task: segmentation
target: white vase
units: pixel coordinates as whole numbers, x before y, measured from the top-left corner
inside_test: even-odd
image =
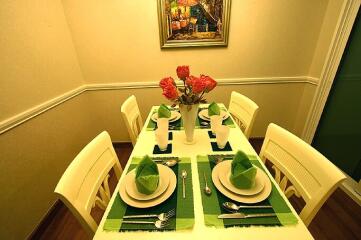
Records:
[[[180,104],[179,107],[181,113],[183,125],[186,137],[185,142],[187,144],[193,144],[195,143],[194,138],[194,132],[196,120],[198,114],[198,110],[199,104],[190,105],[186,105]]]

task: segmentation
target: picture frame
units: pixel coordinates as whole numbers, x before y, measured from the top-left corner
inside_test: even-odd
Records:
[[[158,16],[159,26],[160,44],[161,48],[197,47],[224,46],[228,46],[231,0],[158,0]]]

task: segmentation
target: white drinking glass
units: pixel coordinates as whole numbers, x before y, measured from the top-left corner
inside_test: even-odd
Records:
[[[210,120],[211,128],[212,133],[215,134],[218,127],[222,126],[222,117],[219,115],[212,115],[214,116],[210,116]]]
[[[159,128],[155,130],[155,136],[156,142],[158,146],[161,151],[165,151],[167,149],[168,143],[168,129],[165,129]]]
[[[158,117],[157,122],[158,129],[163,129],[164,131],[168,131],[169,125],[169,118],[159,118]]]
[[[218,147],[218,148],[223,149],[227,143],[230,131],[230,128],[227,126],[222,125],[216,129],[216,140]]]

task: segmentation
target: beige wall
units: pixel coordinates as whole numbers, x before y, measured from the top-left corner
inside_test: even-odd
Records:
[[[97,126],[92,124],[90,120],[94,116],[89,109],[89,101],[86,93],[78,97],[74,98],[19,126],[1,135],[0,136],[0,152],[1,154],[0,165],[1,172],[0,177],[1,191],[0,204],[1,213],[0,218],[0,239],[24,239],[37,225],[54,202],[56,197],[53,193],[56,184],[67,167],[79,151],[93,138],[101,131]]]
[[[0,239],[24,239],[26,235],[30,233],[46,212],[54,201],[53,188],[61,174],[79,149],[89,140],[94,128],[87,123],[88,118],[86,110],[86,100],[82,98],[73,100],[62,105],[35,118],[10,131],[0,135],[0,184],[1,188],[0,207],[2,213],[0,217]],[[84,83],[62,6],[61,1],[29,0],[3,0],[0,7],[0,122],[79,86]],[[79,127],[79,122],[83,126],[87,126],[86,131]]]
[[[203,72],[219,78],[300,76],[307,75],[316,45],[323,17],[327,4],[327,0],[302,0],[297,1],[281,0],[272,1],[266,0],[256,1],[250,0],[232,1],[229,43],[228,48],[203,48],[160,50],[157,13],[157,0],[138,0],[128,1],[110,0],[106,1],[88,0],[63,0],[64,7],[86,82],[90,83],[146,81],[156,81],[166,75],[174,75],[174,68],[180,64],[189,64],[196,73]]]
[[[301,98],[298,99],[299,104],[296,112],[297,114],[294,121],[293,133],[302,138],[302,134],[305,126],[306,120],[308,116],[312,102],[313,102],[314,97],[317,87],[316,85],[306,84],[304,87],[301,97]],[[291,129],[288,130],[292,131]]]
[[[336,26],[339,19],[339,15],[345,1],[341,0],[329,0],[326,10],[318,40],[316,49],[315,49],[312,63],[310,67],[310,70],[308,75],[313,77],[320,78],[321,74],[330,46],[333,36],[335,32]]]
[[[44,102],[78,86],[83,83],[81,71],[77,59],[71,37],[60,0],[51,1],[41,0],[22,0],[20,1],[8,0],[1,1],[0,14],[0,122],[5,119]]]

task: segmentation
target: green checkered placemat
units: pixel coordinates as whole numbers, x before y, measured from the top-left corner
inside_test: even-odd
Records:
[[[215,156],[210,155],[206,156],[197,156],[197,161],[200,185],[201,189],[204,189],[205,185],[203,174],[204,172],[208,178],[208,184],[213,193],[208,197],[202,190],[202,201],[204,217],[206,226],[214,226],[219,228],[223,228],[237,226],[262,225],[279,225],[279,226],[296,224],[298,220],[286,203],[285,201],[278,191],[274,184],[272,182],[272,190],[270,195],[266,200],[253,205],[271,205],[273,209],[241,209],[245,214],[258,213],[276,213],[277,217],[252,218],[240,219],[218,219],[218,215],[225,213],[229,213],[221,207],[221,203],[229,201],[234,202],[234,201],[225,196],[216,189],[213,183],[211,183],[211,173],[216,161]],[[252,163],[264,170],[263,165],[258,161],[256,156],[249,156]],[[234,155],[227,155],[227,159],[232,159]],[[247,205],[246,203],[241,205]]]
[[[178,164],[171,168],[177,177],[177,187],[171,196],[164,202],[159,205],[150,208],[142,209],[129,206],[123,201],[118,192],[112,206],[105,221],[103,229],[107,231],[137,231],[141,230],[150,231],[168,231],[184,229],[191,229],[194,224],[194,209],[191,165],[190,158],[180,158],[181,161]],[[167,212],[172,209],[176,209],[176,216],[170,219],[170,224],[166,227],[160,230],[156,228],[153,224],[128,224],[122,223],[124,215],[157,214]],[[182,199],[182,183],[181,172],[184,168],[187,172],[186,185],[186,198]],[[134,157],[129,167],[128,172],[135,168],[142,158]],[[158,219],[150,218],[146,219],[140,218],[135,220],[140,221],[144,220],[149,221]]]
[[[202,119],[198,116],[196,120],[196,123],[195,128],[198,129],[210,129],[210,126],[205,126],[201,124],[203,122],[209,124],[210,122]],[[177,121],[169,123],[169,126],[173,126],[171,130],[183,130],[183,123],[181,118],[177,120]],[[153,131],[155,130],[157,126],[156,122],[155,122],[150,119],[147,126],[146,130],[149,131]],[[235,125],[231,117],[229,117],[223,121],[223,125],[226,125],[233,128],[235,127]],[[198,109],[198,113],[203,110],[205,109],[209,109],[206,107],[202,107]],[[157,112],[157,109],[153,109],[155,110],[151,111],[150,116]],[[228,110],[224,107],[221,107],[222,110],[226,111]],[[171,110],[174,111],[180,111],[177,109],[175,110]]]

